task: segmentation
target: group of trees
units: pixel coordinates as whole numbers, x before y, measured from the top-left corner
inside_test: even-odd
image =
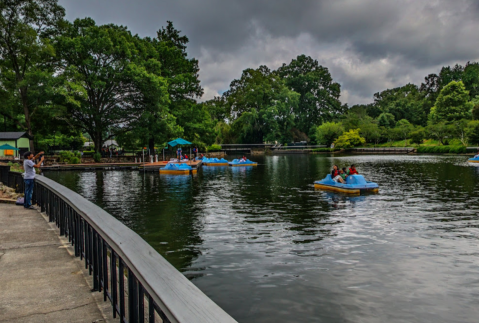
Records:
[[[263,66],[245,69],[240,78],[233,80],[223,95],[202,103],[196,100],[204,94],[200,82],[198,61],[187,56],[188,38],[175,29],[171,22],[158,30],[155,38],[134,36],[126,27],[111,24],[98,26],[90,17],[70,22],[64,19],[65,11],[56,0],[2,0],[0,4],[0,121],[6,131],[27,131],[32,147],[56,141],[57,135],[62,138],[91,138],[98,152],[104,141],[114,137],[125,148],[162,147],[168,139],[180,136],[200,146],[225,143],[249,143],[305,141],[320,144],[347,146],[407,139],[419,144],[426,138],[433,138],[444,145],[451,136],[464,143],[479,143],[479,63],[469,63],[465,66],[444,67],[439,74],[428,75],[420,86],[411,84],[374,94],[374,103],[349,107],[340,103],[340,85],[333,80],[328,70],[310,57],[301,55],[276,70]]]
[[[69,22],[64,19],[65,11],[55,0],[5,0],[0,3],[0,97],[2,101],[0,112],[4,129],[13,131],[23,130],[27,132],[32,151],[35,143],[47,142],[55,133],[65,136],[90,137],[98,152],[105,140],[114,137],[125,146],[137,147],[161,145],[172,137],[184,135],[191,140],[205,140],[214,141],[214,126],[208,112],[194,99],[203,95],[198,76],[198,60],[187,58],[186,49],[188,38],[180,34],[170,22],[158,31],[155,38],[134,36],[126,27],[111,24],[98,26],[90,17]]]
[[[328,145],[336,141],[344,131],[357,130],[360,136],[367,142],[373,144],[403,140],[406,145],[408,138],[412,144],[422,144],[426,138],[435,140],[440,144],[447,144],[453,139],[459,140],[462,145],[473,144],[479,144],[479,63],[469,63],[465,66],[443,67],[439,75],[433,74],[428,75],[419,87],[413,84],[383,91],[374,95],[374,102],[370,104],[352,106],[344,115],[332,122],[323,124],[317,127],[317,138],[320,142]]]
[[[317,125],[337,118],[345,111],[339,100],[340,94],[340,85],[334,82],[327,68],[319,65],[318,61],[301,54],[288,65],[284,63],[277,71],[272,71],[266,66],[261,66],[256,69],[244,69],[240,79],[231,81],[230,88],[223,95],[205,103],[211,114],[216,117],[217,143],[257,143],[270,142],[287,143],[293,141],[309,141],[309,137],[315,135]]]

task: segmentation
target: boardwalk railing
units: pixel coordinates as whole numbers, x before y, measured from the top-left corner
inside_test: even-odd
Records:
[[[113,317],[120,315],[120,322],[172,322],[225,323],[237,322],[203,293],[137,234],[102,209],[71,190],[43,176],[36,176],[33,202],[40,206],[42,212],[46,212],[50,222],[55,222],[60,230],[60,235],[66,236],[74,248],[75,256],[81,258],[93,279],[94,290],[103,293],[105,301],[109,300],[112,305]],[[20,174],[10,174],[13,185],[19,184]]]

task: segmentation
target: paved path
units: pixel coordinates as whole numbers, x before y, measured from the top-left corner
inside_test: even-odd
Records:
[[[101,294],[96,292],[92,293],[90,285],[91,277],[86,277],[83,264],[79,259],[72,256],[71,249],[58,235],[59,231],[37,210],[26,210],[20,206],[0,204],[0,322],[29,322],[118,322],[111,318],[109,303],[103,303],[103,298]]]

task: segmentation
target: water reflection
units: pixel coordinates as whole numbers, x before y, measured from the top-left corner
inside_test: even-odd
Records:
[[[467,165],[462,157],[422,156],[353,156],[251,156],[260,164],[256,167],[203,167],[196,176],[161,176],[157,174],[121,171],[76,173],[72,172],[46,173],[50,177],[71,188],[103,207],[137,232],[209,296],[239,321],[259,322],[476,322],[479,316],[477,275],[479,268],[479,168]],[[313,181],[324,178],[334,163],[343,168],[355,164],[365,179],[380,183],[380,194],[353,196],[314,190]]]

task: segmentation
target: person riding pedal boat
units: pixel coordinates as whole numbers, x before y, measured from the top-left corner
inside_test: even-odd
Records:
[[[359,175],[358,171],[356,169],[354,163],[349,169],[347,175]]]
[[[343,180],[346,181],[347,175],[348,177],[346,167],[345,167],[340,171],[340,175]]]
[[[331,178],[335,179],[334,178],[339,175],[339,169],[337,165],[333,165],[333,169],[331,173]]]

